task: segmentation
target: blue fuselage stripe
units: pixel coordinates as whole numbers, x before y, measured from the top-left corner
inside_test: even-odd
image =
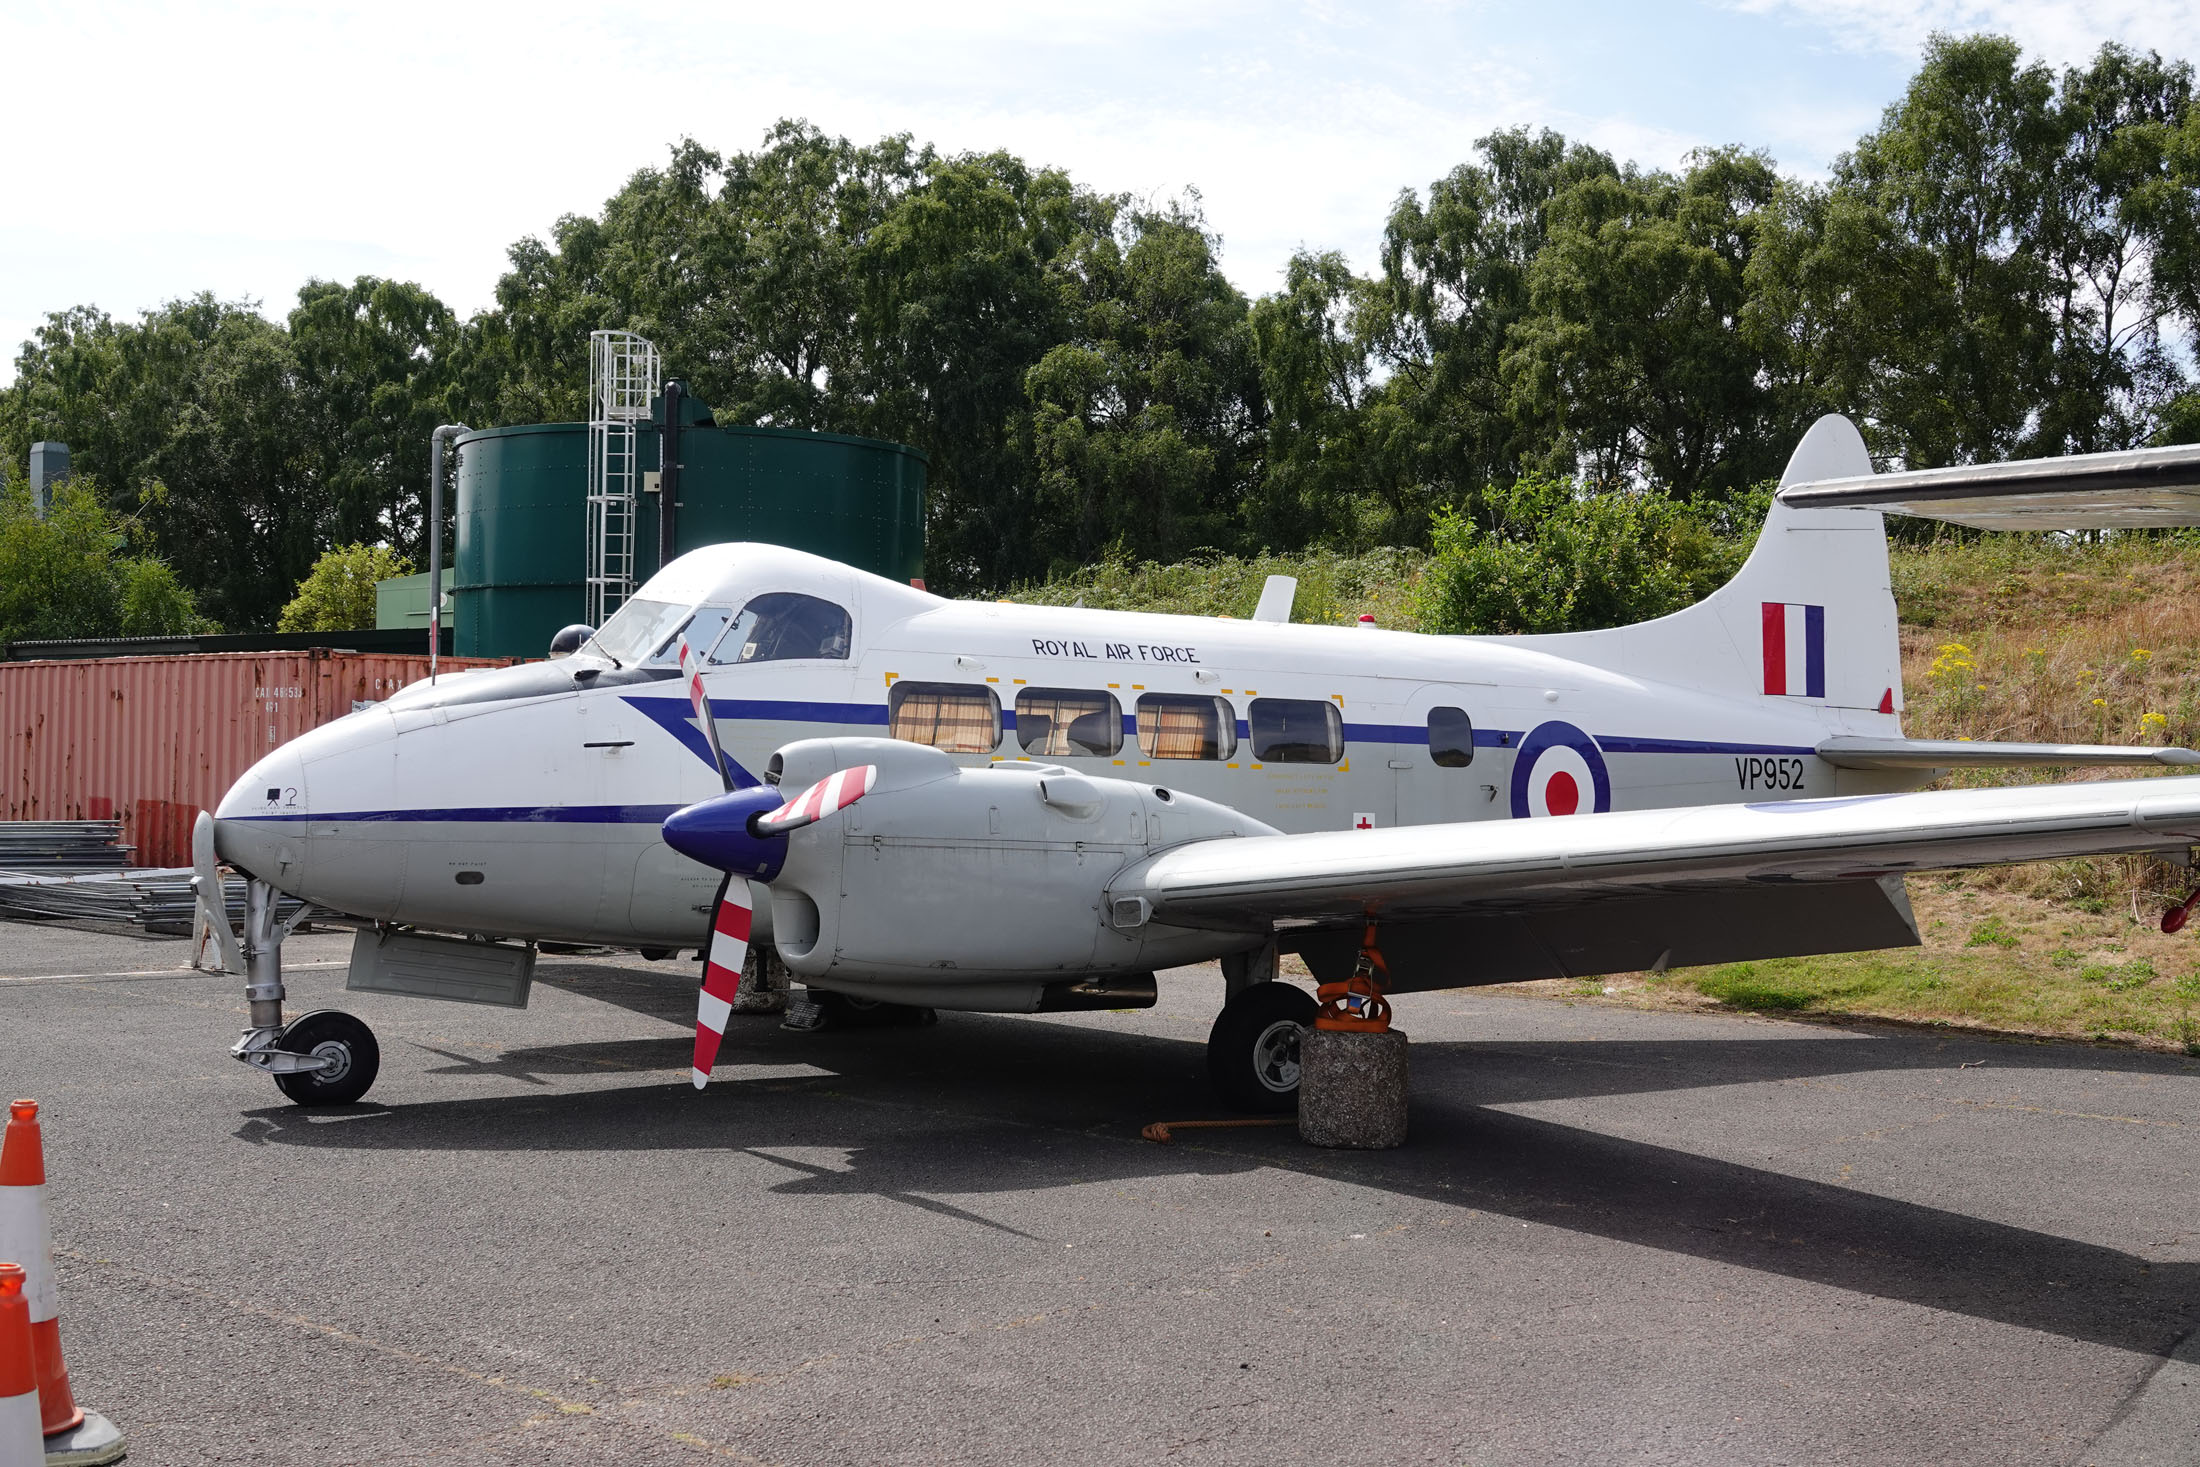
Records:
[[[355,822],[605,824],[660,824],[683,805],[641,805],[466,807],[406,810],[287,813],[223,817],[240,821],[290,823],[310,821],[332,823]]]

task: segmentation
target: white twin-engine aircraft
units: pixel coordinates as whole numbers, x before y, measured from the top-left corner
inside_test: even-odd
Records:
[[[243,940],[208,912],[230,968],[246,973],[252,1024],[233,1051],[307,1104],[356,1100],[379,1064],[367,1027],[336,1009],[283,1021],[278,892],[357,918],[351,987],[524,1005],[537,941],[701,951],[704,973],[694,1081],[704,1085],[738,987],[792,977],[801,1010],[1040,1012],[1152,1005],[1155,970],[1221,958],[1229,997],[1210,1039],[1210,1069],[1227,1098],[1247,1107],[1289,1106],[1313,998],[1275,977],[1278,953],[1297,952],[1323,983],[1343,982],[1373,947],[1396,992],[1918,944],[1903,872],[2139,850],[2185,860],[2200,837],[2200,777],[1909,793],[1954,765],[2200,764],[2188,750],[1905,740],[1883,509],[2005,529],[2200,524],[2200,447],[1877,476],[1850,422],[1828,416],[1799,445],[1751,558],[1732,582],[1694,608],[1629,628],[1546,636],[1461,637],[1288,623],[1292,586],[1278,578],[1250,621],[946,600],[809,555],[755,543],[712,546],[667,564],[572,657],[424,683],[291,742],[261,761],[199,826],[201,890],[212,891],[216,855],[252,877]]]

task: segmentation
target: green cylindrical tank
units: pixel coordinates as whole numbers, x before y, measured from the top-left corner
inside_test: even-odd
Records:
[[[764,428],[689,426],[682,430],[680,503],[676,523],[676,551],[734,540],[755,540],[805,550],[900,581],[922,576],[926,459],[911,447],[865,438]],[[462,656],[541,656],[557,630],[584,618],[588,430],[585,424],[558,423],[484,430],[462,436],[456,481],[454,614],[456,651]],[[636,584],[657,569],[657,507],[653,495],[644,494],[636,528]],[[658,437],[646,426],[637,442],[644,471],[657,468]]]

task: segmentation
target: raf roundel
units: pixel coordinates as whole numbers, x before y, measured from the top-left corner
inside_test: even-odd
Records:
[[[1603,757],[1594,740],[1582,730],[1564,721],[1550,721],[1533,728],[1521,741],[1514,761],[1510,789],[1511,811],[1515,818],[1606,812],[1612,808],[1610,777]]]

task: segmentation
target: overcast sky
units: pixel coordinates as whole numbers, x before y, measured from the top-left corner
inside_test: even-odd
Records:
[[[1294,248],[1338,248],[1369,269],[1389,201],[1469,157],[1473,140],[1500,125],[1549,126],[1650,166],[1672,166],[1697,145],[1737,142],[1769,150],[1787,172],[1818,174],[1897,96],[1931,30],[2006,32],[2055,65],[2081,62],[2105,39],[2200,60],[2200,0],[1633,0],[1265,5],[1144,0],[1007,4],[849,0],[806,6],[421,3],[66,3],[0,0],[0,110],[10,123],[0,158],[0,383],[12,379],[14,349],[50,311],[87,303],[124,316],[202,289],[283,315],[306,279],[376,274],[420,281],[463,314],[489,303],[509,245],[569,212],[589,212],[682,134],[725,152],[749,148],[783,115],[862,141],[904,130],[947,151],[1006,148],[1100,190],[1162,196],[1199,188],[1233,280],[1254,295],[1274,288]]]

